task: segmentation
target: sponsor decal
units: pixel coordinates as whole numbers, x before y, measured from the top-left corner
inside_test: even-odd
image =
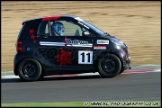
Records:
[[[69,58],[71,56],[72,52],[67,52],[62,48],[60,48],[60,54],[59,54],[55,56],[54,56],[57,60],[57,62],[61,62],[59,64],[59,66],[62,66],[68,63],[71,64],[72,64],[72,63]]]
[[[84,24],[80,22],[77,22],[80,24],[88,29],[90,28]]]
[[[88,41],[80,40],[76,39],[72,40],[67,38],[65,38],[65,46],[69,46],[80,47],[92,47],[92,44],[89,44]]]
[[[66,37],[65,42],[65,44],[88,44],[88,41],[81,40],[73,39],[75,40],[67,39]]]
[[[65,37],[65,40],[62,42],[40,42],[40,45],[53,46],[66,46],[79,47],[92,47],[92,44],[88,43],[88,41],[74,39],[74,40],[69,39]]]
[[[74,20],[75,18],[78,22],[80,24],[88,29],[89,29],[89,27],[79,21],[83,21],[84,20],[79,17],[75,17]]]
[[[109,44],[109,40],[97,40],[97,44]]]
[[[106,49],[106,46],[95,46],[92,48],[97,49]]]

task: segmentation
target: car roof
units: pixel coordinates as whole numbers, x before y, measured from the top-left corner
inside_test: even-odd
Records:
[[[70,15],[55,15],[51,16],[44,16],[36,18],[29,19],[22,22],[24,23],[36,20],[48,21],[49,20],[60,18],[76,18],[78,16]]]

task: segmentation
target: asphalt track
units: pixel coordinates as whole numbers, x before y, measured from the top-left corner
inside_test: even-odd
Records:
[[[149,72],[145,73],[139,73],[123,74],[116,76],[118,77],[110,78],[102,78],[98,75],[79,76],[63,77],[50,77],[46,78],[45,77],[43,81],[29,82],[22,82],[19,78],[1,79],[1,102],[3,103],[36,102],[51,102],[84,101],[137,101],[157,101],[161,100],[161,72]]]

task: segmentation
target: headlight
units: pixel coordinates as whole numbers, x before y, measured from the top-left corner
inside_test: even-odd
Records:
[[[124,51],[124,49],[125,48],[121,47],[121,45],[116,45],[116,48],[121,50]]]
[[[122,48],[118,45],[116,45],[117,50],[118,49],[120,49]]]

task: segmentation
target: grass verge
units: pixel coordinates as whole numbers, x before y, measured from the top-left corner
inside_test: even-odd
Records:
[[[86,101],[84,102],[52,102],[44,103],[42,102],[38,103],[40,102],[36,103],[37,102],[33,103],[17,103],[3,104],[0,106],[5,107],[95,107],[95,106],[99,107],[103,106],[101,107],[160,107],[161,105],[161,101],[88,101],[90,102]]]

